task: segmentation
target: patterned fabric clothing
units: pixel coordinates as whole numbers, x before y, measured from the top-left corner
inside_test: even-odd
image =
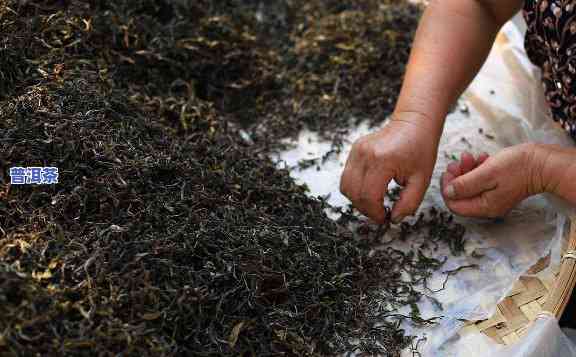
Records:
[[[576,140],[576,0],[525,0],[523,13],[528,27],[525,42],[525,46],[528,56],[533,63],[542,69],[542,77],[546,100],[549,105],[552,117],[555,121],[559,122],[572,138]]]

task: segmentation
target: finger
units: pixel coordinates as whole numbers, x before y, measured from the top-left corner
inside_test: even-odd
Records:
[[[364,161],[360,159],[354,150],[352,150],[348,158],[343,172],[341,177],[340,188],[341,193],[349,199],[353,203],[359,199],[360,194],[365,171]]]
[[[478,166],[485,162],[489,157],[489,154],[484,152],[479,155],[477,159]]]
[[[452,175],[456,177],[461,175],[461,171],[460,164],[457,162],[452,162],[447,165],[447,171],[451,173]]]
[[[427,180],[419,177],[413,177],[408,179],[407,185],[401,193],[399,199],[395,204],[391,213],[392,221],[396,223],[400,222],[405,217],[414,214],[420,205],[426,191],[428,184]]]
[[[468,152],[464,152],[461,154],[461,158],[460,165],[462,174],[466,174],[472,170],[476,167],[476,161],[473,155],[472,155]]]
[[[449,197],[448,199],[445,194],[447,186],[457,177],[452,174],[453,173],[448,172],[444,172],[441,177],[440,184],[441,190],[441,194],[443,198],[446,203],[449,201]]]
[[[477,196],[471,198],[447,202],[447,206],[453,213],[467,217],[490,218],[495,218],[504,216],[509,211],[510,207],[502,206],[497,203],[502,197],[502,193],[496,186],[495,188],[484,192]]]
[[[386,222],[386,211],[384,207],[384,193],[387,191],[388,185],[392,178],[392,175],[384,173],[376,169],[371,169],[366,174],[363,181],[360,195],[358,201],[354,203],[358,210],[377,223],[381,224]]]
[[[442,174],[441,179],[441,184],[442,194],[444,195],[445,190],[448,184],[456,178],[453,174],[449,172],[446,172]]]
[[[495,180],[492,175],[493,169],[484,165],[473,170],[450,181],[443,189],[444,197],[450,200],[459,200],[472,197],[477,196],[484,192],[496,188]]]
[[[489,208],[487,198],[487,194],[486,192],[477,196],[470,198],[459,200],[450,200],[446,201],[447,207],[455,214],[467,217],[487,217],[490,215],[488,214]]]

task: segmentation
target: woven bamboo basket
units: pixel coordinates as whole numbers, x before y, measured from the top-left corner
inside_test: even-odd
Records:
[[[480,332],[486,335],[496,342],[505,345],[510,345],[520,340],[523,335],[528,331],[533,321],[541,314],[551,314],[559,320],[570,298],[576,282],[576,216],[570,220],[569,236],[563,248],[563,254],[559,271],[550,274],[551,278],[543,280],[533,276],[522,276],[504,300],[498,304],[496,313],[488,320],[470,322],[460,331],[460,335],[464,336],[468,334]],[[550,256],[542,259],[531,268],[528,274],[535,274],[548,267],[550,262]]]

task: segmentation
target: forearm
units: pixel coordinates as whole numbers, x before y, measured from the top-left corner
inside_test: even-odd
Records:
[[[442,131],[444,120],[449,110],[478,72],[487,57],[498,31],[505,21],[515,13],[520,5],[517,1],[501,1],[496,15],[484,1],[472,0],[438,0],[431,3],[424,14],[418,28],[400,96],[395,111],[396,113],[405,112],[414,113],[414,120],[422,120],[427,130],[433,130],[439,137]]]

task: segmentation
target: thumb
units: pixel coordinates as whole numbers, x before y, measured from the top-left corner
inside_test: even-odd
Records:
[[[469,198],[477,196],[486,191],[494,189],[496,186],[496,182],[492,175],[492,171],[489,166],[482,165],[465,174],[454,178],[447,179],[444,184],[443,191],[445,197],[450,200],[457,200]]]
[[[399,223],[404,217],[414,214],[422,201],[428,185],[427,180],[420,178],[416,178],[412,179],[409,179],[406,186],[402,191],[399,199],[394,205],[391,215],[392,222]]]

